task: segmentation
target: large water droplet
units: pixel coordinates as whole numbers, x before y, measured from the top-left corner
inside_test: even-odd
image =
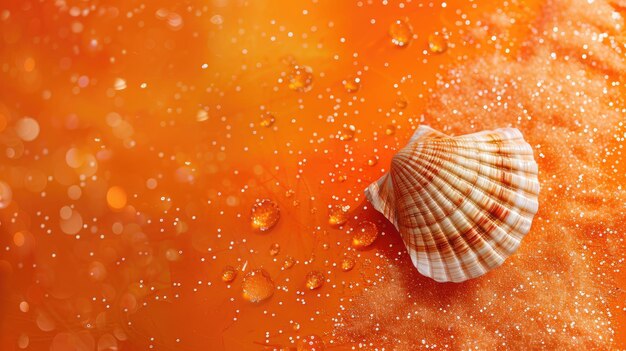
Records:
[[[221,279],[225,282],[231,282],[236,278],[237,272],[232,266],[226,266],[222,271]]]
[[[376,239],[378,235],[378,230],[377,226],[373,223],[369,221],[361,221],[358,225],[354,230],[354,235],[352,241],[352,245],[356,248],[364,248],[370,246]]]
[[[346,223],[348,219],[349,206],[338,205],[334,205],[329,208],[329,216],[328,221],[330,225],[336,226],[340,226]]]
[[[354,268],[355,264],[355,263],[354,259],[347,257],[341,261],[341,267],[342,271],[346,272],[351,270]]]
[[[359,77],[351,77],[351,78],[344,80],[343,83],[345,89],[348,93],[352,93],[357,92],[360,88],[361,81]]]
[[[405,47],[409,44],[413,37],[413,32],[412,28],[408,22],[404,20],[396,20],[390,25],[389,30],[389,34],[391,37],[393,44],[399,47]]]
[[[280,211],[276,203],[268,199],[264,199],[262,200],[258,200],[253,206],[251,212],[251,224],[254,229],[262,231],[266,231],[272,228],[278,221],[280,217]]]
[[[264,269],[258,269],[249,272],[244,276],[242,285],[243,295],[245,299],[251,302],[260,302],[269,298],[273,295],[275,289],[275,285],[270,276]]]
[[[267,128],[273,125],[275,121],[275,119],[274,115],[270,112],[266,111],[267,112],[262,113],[260,119],[259,125],[263,127]]]
[[[436,32],[428,36],[428,44],[429,50],[431,53],[438,54],[442,53],[446,51],[448,47],[447,38],[444,34],[437,32]]]
[[[311,90],[313,81],[313,71],[310,67],[306,66],[295,65],[289,75],[288,80],[288,84],[290,89],[301,92],[306,92]]]
[[[306,276],[306,285],[308,289],[312,290],[320,288],[324,283],[325,277],[322,272],[316,271],[310,271]]]

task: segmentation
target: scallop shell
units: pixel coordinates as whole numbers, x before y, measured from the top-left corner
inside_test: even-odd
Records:
[[[459,282],[478,277],[499,266],[517,250],[523,238],[530,229],[532,220],[538,209],[539,184],[537,179],[538,167],[533,157],[533,151],[518,129],[506,128],[455,137],[444,134],[426,126],[420,126],[413,135],[408,144],[393,157],[389,172],[367,188],[365,194],[375,209],[382,213],[399,231],[414,265],[420,273],[439,282]]]

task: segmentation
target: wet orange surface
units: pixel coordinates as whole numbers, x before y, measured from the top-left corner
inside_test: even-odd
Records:
[[[623,259],[626,216],[626,181],[623,154],[626,122],[623,85],[626,4],[618,2],[564,0],[520,2],[270,1],[63,1],[24,1],[0,3],[0,342],[0,350],[211,350],[626,349]],[[421,123],[453,135],[510,126],[519,128],[534,149],[540,172],[540,209],[519,251],[499,268],[482,277],[459,284],[440,284],[420,275],[412,265],[398,233],[364,198],[363,189],[386,172],[391,158]]]

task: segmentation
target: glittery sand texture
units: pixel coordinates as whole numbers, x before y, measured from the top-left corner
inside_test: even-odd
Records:
[[[408,275],[394,263],[387,267],[383,279],[357,299],[337,321],[337,332],[371,345],[385,344],[396,350],[411,350],[416,348],[492,349],[614,349],[614,313],[623,313],[611,301],[617,288],[612,277],[623,260],[626,193],[624,171],[619,165],[623,149],[625,113],[621,96],[624,65],[623,18],[615,4],[599,1],[558,1],[547,1],[537,9],[537,16],[525,24],[514,10],[484,19],[471,35],[503,38],[524,25],[530,26],[528,39],[509,49],[504,41],[496,44],[494,52],[458,65],[439,80],[425,115],[427,121],[451,134],[511,125],[524,131],[537,156],[541,189],[539,212],[522,248],[510,263],[480,279],[459,286],[439,285]]]

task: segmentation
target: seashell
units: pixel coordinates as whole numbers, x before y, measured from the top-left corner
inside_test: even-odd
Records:
[[[414,265],[420,273],[439,282],[459,282],[478,277],[499,266],[517,250],[523,238],[530,229],[532,220],[538,209],[539,184],[537,179],[538,167],[533,157],[533,151],[518,129],[510,128],[499,129],[454,137],[444,134],[426,126],[420,126],[413,135],[408,144],[393,157],[389,172],[365,189],[366,196],[376,210],[382,213],[396,228],[400,233]]]

